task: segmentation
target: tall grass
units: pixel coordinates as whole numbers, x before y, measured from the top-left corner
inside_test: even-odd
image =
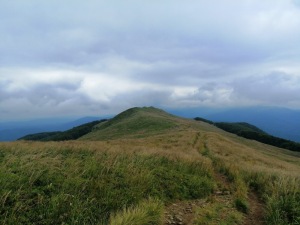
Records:
[[[296,177],[292,177],[281,174],[269,174],[258,172],[260,173],[254,173],[245,172],[245,177],[248,181],[250,186],[257,190],[264,199],[266,203],[266,218],[267,224],[276,225],[287,225],[285,224],[294,225],[300,225],[300,179]]]
[[[164,206],[161,201],[160,201],[156,199],[149,199],[143,201],[137,205],[136,206],[132,206],[128,208],[124,208],[122,211],[112,214],[111,213],[109,225],[159,225],[162,223],[163,217],[163,212]]]
[[[209,149],[209,154],[214,156],[217,162],[221,162],[219,166],[216,163],[215,166],[221,168],[221,172],[227,175],[229,179],[234,181],[236,190],[241,189],[236,199],[244,200],[250,190],[255,192],[264,200],[266,207],[265,218],[266,224],[275,225],[296,225],[300,225],[300,180],[299,155],[293,155],[288,151],[281,149],[273,149],[272,147],[255,142],[245,140],[234,137],[235,141],[231,138],[210,133],[205,138],[206,147]],[[241,202],[236,202],[238,207]]]
[[[265,171],[256,172],[258,171],[245,170],[241,167],[224,164],[221,170],[231,179],[234,184],[235,190],[234,194],[236,207],[241,211],[247,213],[249,209],[249,205],[247,199],[247,194],[250,189],[260,195],[260,196],[264,201],[266,205],[266,214],[265,218],[266,224],[273,225],[300,225],[300,180],[298,177],[288,176],[278,173],[268,173]]]
[[[244,213],[248,213],[249,209],[249,206],[247,198],[248,198],[248,187],[240,172],[240,168],[235,165],[221,160],[221,159],[208,149],[208,148],[205,144],[200,146],[199,151],[202,155],[208,157],[212,162],[216,173],[225,175],[228,180],[230,183],[231,192],[234,194],[234,201],[236,208],[240,211]]]
[[[140,154],[136,153],[123,153],[106,150],[98,151],[80,146],[79,148],[62,144],[58,145],[49,143],[45,144],[24,145],[20,144],[0,145],[1,152],[0,165],[0,224],[107,224],[111,214],[118,212],[126,206],[130,212],[134,212],[133,207],[149,197],[157,198],[164,203],[177,199],[185,199],[202,198],[213,192],[214,183],[209,169],[204,168],[202,162],[195,162],[176,159],[170,159],[165,156]]]
[[[160,204],[168,204],[172,201],[203,198],[211,195],[216,187],[217,179],[215,172],[226,175],[230,183],[230,191],[234,196],[235,208],[232,222],[236,223],[238,215],[242,214],[235,209],[248,213],[248,192],[254,190],[263,198],[266,204],[266,220],[268,224],[299,224],[299,184],[299,159],[297,155],[288,154],[283,150],[278,151],[270,147],[229,135],[224,132],[220,135],[214,126],[202,125],[206,129],[198,131],[198,126],[188,122],[178,130],[137,139],[125,139],[109,140],[101,142],[81,141],[54,143],[32,143],[26,142],[6,143],[0,143],[0,224],[84,224],[133,223],[138,220],[149,221],[155,224],[151,212],[160,212]],[[216,219],[220,219],[216,213],[227,205],[215,203],[208,214]],[[157,211],[153,209],[152,204],[157,206]]]
[[[214,200],[210,202],[206,203],[208,204],[203,208],[204,207],[199,207],[196,211],[196,218],[194,222],[195,225],[235,225],[242,224],[243,220],[243,213],[240,212],[235,209],[231,201],[227,199],[225,200]]]

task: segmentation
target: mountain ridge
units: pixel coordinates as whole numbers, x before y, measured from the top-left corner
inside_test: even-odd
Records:
[[[246,139],[220,129],[209,121],[198,121],[176,117],[158,109],[146,107],[130,109],[105,122],[91,126],[91,137],[74,141],[47,142],[24,141],[5,143],[0,143],[0,162],[3,168],[0,181],[4,186],[0,191],[0,196],[4,196],[2,206],[9,216],[0,219],[4,224],[41,223],[41,214],[47,224],[73,224],[74,220],[81,224],[122,224],[138,224],[142,215],[151,215],[143,224],[151,224],[154,204],[160,205],[154,213],[160,217],[155,224],[189,224],[193,220],[198,224],[217,224],[221,221],[230,224],[247,224],[282,224],[298,224],[300,216],[300,176],[300,152],[294,152]],[[261,132],[249,124],[239,123],[239,128],[245,126],[248,130]],[[20,213],[15,214],[15,206],[20,206]],[[189,214],[186,218],[187,206]]]
[[[95,126],[94,130],[79,139],[82,140],[100,140],[113,139],[123,137],[129,138],[136,137],[143,137],[147,135],[151,135],[159,133],[177,126],[175,121],[179,118],[166,112],[160,109],[153,107],[135,107],[124,111],[117,115],[113,118],[101,124]]]
[[[181,118],[168,113],[160,109],[152,107],[135,107],[124,111],[112,118],[108,120],[94,121],[71,129],[64,132],[46,132],[28,135],[19,139],[22,140],[49,141],[80,140],[107,140],[119,138],[137,138],[156,135],[166,132],[170,132],[174,129],[184,127],[193,126],[192,120]],[[272,136],[255,126],[251,124],[243,122],[234,123],[224,122],[215,122],[198,117],[193,120],[204,122],[219,128],[223,130],[237,135],[242,137],[278,147],[300,152],[300,144],[295,142]]]

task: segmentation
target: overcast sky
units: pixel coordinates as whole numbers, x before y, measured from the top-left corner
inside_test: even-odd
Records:
[[[38,0],[0,0],[0,120],[12,120],[35,117],[101,115],[113,114],[130,107],[152,105],[165,108],[213,107],[276,106],[300,109],[300,0],[160,0],[85,0],[44,1]]]

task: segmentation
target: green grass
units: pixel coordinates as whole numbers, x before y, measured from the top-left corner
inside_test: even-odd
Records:
[[[230,183],[231,192],[233,192],[234,196],[234,204],[237,210],[244,213],[248,213],[249,211],[249,204],[247,199],[248,197],[248,186],[244,179],[243,178],[239,168],[238,167],[233,165],[234,164],[227,164],[219,158],[213,153],[208,149],[206,145],[205,145],[198,149],[198,150],[202,155],[209,158],[214,166],[216,173],[225,175],[228,180]]]
[[[92,132],[82,137],[81,140],[102,140],[115,139],[124,137],[128,138],[132,137],[137,138],[145,137],[156,134],[161,134],[167,130],[174,128],[178,126],[177,118],[161,110],[151,107],[147,108],[146,107],[142,108],[134,108],[127,110],[108,121],[98,125]]]
[[[266,218],[267,224],[276,225],[300,225],[300,178],[285,176],[278,174],[274,174],[270,175],[262,173],[250,174],[247,172],[245,177],[253,188],[258,189],[260,194],[264,199],[266,203],[267,207],[267,211]]]
[[[232,202],[228,200],[218,201],[214,200],[210,202],[205,207],[197,209],[195,224],[196,225],[235,225],[242,224],[243,218],[243,214],[236,210]]]
[[[104,151],[102,152],[85,149],[77,149],[65,147],[58,148],[53,146],[49,143],[46,148],[42,145],[40,149],[25,148],[20,145],[0,146],[1,152],[0,177],[0,224],[107,224],[110,215],[120,211],[126,206],[130,209],[144,200],[153,197],[158,199],[162,202],[166,203],[176,199],[190,199],[206,197],[212,193],[215,185],[209,170],[205,170],[201,162],[186,162],[182,160],[171,160],[163,156],[116,153]]]
[[[234,202],[236,207],[240,212],[247,213],[249,212],[249,204],[247,200],[247,191],[250,189],[259,195],[264,201],[266,205],[266,217],[265,215],[266,224],[273,225],[300,225],[300,178],[273,173],[246,171],[242,168],[223,165],[224,166],[222,170],[229,178],[233,182],[235,191],[235,198]]]
[[[198,210],[197,224],[240,224],[243,219],[252,215],[249,193],[259,195],[264,201],[266,224],[286,224],[299,225],[300,180],[299,153],[287,151],[238,137],[205,123],[181,119],[154,108],[149,108],[135,108],[125,111],[114,118],[97,126],[92,132],[82,138],[86,141],[50,142],[28,142],[0,143],[0,224],[110,224],[157,224],[161,217],[162,206],[183,200],[206,198],[216,200]],[[215,195],[217,189],[229,191],[229,199]]]
[[[246,199],[241,197],[237,197],[235,200],[235,206],[240,212],[247,213],[249,212],[249,205]]]
[[[215,159],[214,167],[227,176],[233,185],[233,191],[236,197],[235,202],[237,207],[243,210],[248,208],[247,196],[250,191],[257,194],[263,200],[265,207],[261,209],[264,214],[264,218],[267,224],[273,225],[278,224],[300,224],[299,211],[300,213],[299,201],[300,185],[299,154],[285,150],[276,148],[256,142],[254,142],[225,134],[221,135],[216,133],[209,133],[205,138],[205,147],[208,149],[198,149],[204,155],[213,156]]]
[[[128,207],[130,208],[125,208],[121,211],[111,215],[109,224],[112,225],[159,225],[162,223],[163,219],[163,212],[164,206],[162,202],[156,199],[149,199],[141,202],[134,206]]]

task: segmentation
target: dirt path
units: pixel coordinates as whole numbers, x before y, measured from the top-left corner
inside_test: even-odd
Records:
[[[261,225],[265,224],[264,220],[265,210],[265,206],[263,202],[255,192],[250,190],[248,194],[249,209],[249,213],[245,214],[244,220],[242,224],[245,225]],[[214,177],[217,182],[219,188],[221,188],[225,190],[230,190],[230,186],[234,185],[228,180],[228,179],[225,175],[221,174],[215,167],[214,173]],[[204,140],[201,140],[205,142],[205,137]],[[198,142],[199,138],[197,138]],[[233,200],[233,196],[231,196],[232,198]]]
[[[264,216],[265,210],[264,205],[261,199],[258,198],[257,194],[253,193],[255,192],[250,192],[248,195],[249,206],[250,208],[249,212],[245,217],[243,225],[261,225],[265,224],[264,220]]]
[[[165,220],[164,225],[193,225],[195,219],[196,213],[196,209],[203,208],[209,205],[208,201],[204,199],[200,199],[196,200],[184,201],[179,201],[172,204],[166,207],[165,216]],[[234,184],[228,180],[228,178],[223,174],[222,174],[215,168],[213,176],[217,184],[217,189],[211,197],[216,201],[221,203],[227,207],[233,207],[234,197],[233,193],[231,192]],[[241,225],[264,225],[264,219],[265,207],[262,200],[258,196],[255,192],[251,191],[248,193],[249,211],[247,214],[244,214],[244,219]],[[201,140],[201,136],[199,132],[194,139],[193,148],[199,152],[199,148],[203,147],[203,143],[200,143],[206,140]],[[210,158],[209,156],[206,157]]]
[[[209,201],[202,199],[197,199],[199,200],[179,201],[174,203],[166,207],[164,225],[193,225],[196,215],[196,210],[200,208],[204,208],[209,205]],[[250,192],[248,202],[249,200],[249,213],[244,215],[244,219],[241,225],[264,225],[264,205],[263,203],[254,192]],[[235,208],[232,204],[234,196],[225,188],[224,190],[217,190],[211,197],[217,202],[221,203],[229,208]],[[226,179],[225,177],[221,176],[221,180]],[[227,182],[224,183],[227,185]]]
[[[205,205],[206,201],[202,199],[198,199],[200,200],[183,201],[179,201],[170,205],[166,208],[164,225],[192,225],[194,220],[195,214],[195,209],[199,207],[203,207]]]

